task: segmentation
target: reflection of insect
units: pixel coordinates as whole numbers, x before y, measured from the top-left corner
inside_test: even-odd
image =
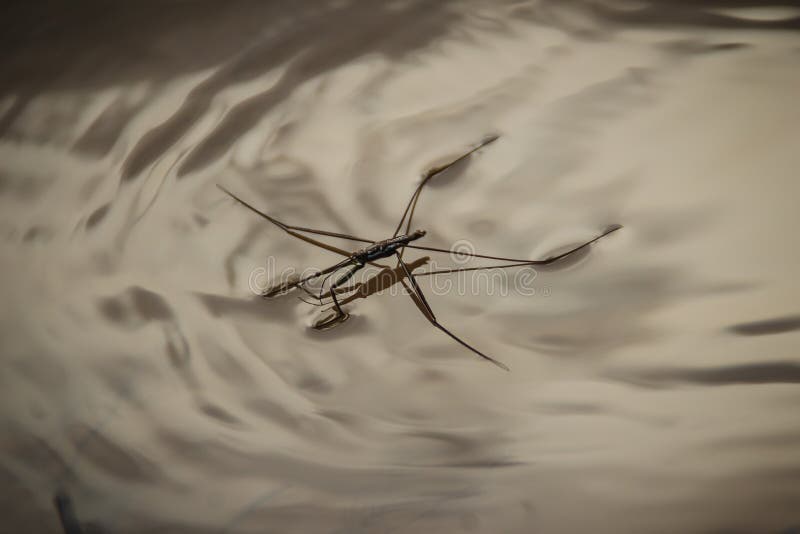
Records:
[[[346,234],[288,225],[259,210],[236,196],[222,186],[217,186],[235,200],[293,236],[317,246],[344,256],[344,260],[330,267],[305,277],[292,279],[268,290],[263,296],[272,297],[299,287],[322,305],[332,302],[332,314],[318,321],[314,327],[321,330],[331,328],[347,320],[350,316],[341,307],[337,294],[350,292],[354,288],[342,286],[367,264],[388,268],[374,261],[394,256],[403,276],[400,281],[430,323],[462,345],[480,356],[504,369],[509,370],[504,364],[478,350],[458,337],[440,323],[433,312],[407,263],[403,259],[403,252],[407,248],[479,258],[498,260],[506,263],[485,266],[427,271],[416,276],[451,273],[489,269],[498,269],[525,266],[550,264],[588,246],[622,226],[613,226],[597,237],[561,254],[542,260],[513,259],[410,244],[426,235],[424,230],[411,231],[412,218],[423,187],[430,179],[467,158],[481,148],[499,138],[495,135],[488,137],[464,154],[444,165],[432,168],[423,174],[422,179],[408,203],[392,237],[388,239],[378,241]],[[334,237],[369,244],[365,247],[352,253],[317,240],[305,234]],[[324,277],[318,293],[309,290],[306,285],[320,277]],[[326,289],[325,282],[340,271],[344,271]]]

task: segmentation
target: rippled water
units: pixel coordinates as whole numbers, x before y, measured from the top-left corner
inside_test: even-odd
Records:
[[[0,91],[0,194],[2,482],[0,532],[137,533],[563,532],[634,533],[719,532],[796,532],[800,527],[800,383],[797,237],[800,153],[800,6],[749,2],[411,1],[261,2],[13,3],[4,7]],[[288,295],[265,302],[248,288],[251,273],[272,261],[273,269],[326,267],[338,257],[287,236],[221,194],[217,182],[288,223],[380,238],[389,237],[422,171],[463,151],[491,132],[502,137],[423,192],[414,225],[429,231],[421,244],[443,247],[465,240],[481,253],[543,258],[617,223],[626,226],[577,258],[537,272],[532,294],[479,290],[435,295],[428,278],[420,280],[441,322],[510,367],[510,374],[487,364],[433,328],[406,295],[378,294],[350,303],[351,321],[324,333],[309,328],[321,311]]]

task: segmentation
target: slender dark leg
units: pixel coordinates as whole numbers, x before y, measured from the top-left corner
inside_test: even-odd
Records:
[[[418,299],[425,311],[424,314],[431,324],[446,334],[460,344],[483,358],[493,363],[504,370],[509,371],[509,368],[504,364],[485,354],[464,341],[458,337],[440,323],[438,321],[426,299],[413,274],[404,261],[400,257],[399,253],[396,253],[398,260],[404,271],[413,289],[413,293]]]
[[[297,232],[301,232],[334,237],[368,243],[373,243],[374,241],[364,238],[341,233],[324,231],[296,226],[288,225],[259,210],[235,195],[222,186],[217,184],[219,189],[244,206],[294,237],[306,242],[346,257],[351,256],[350,252],[317,240]]]
[[[292,287],[299,287],[311,297],[317,300],[322,300],[323,296],[325,282],[340,269],[348,265],[355,265],[351,257],[345,260],[328,268],[296,281]],[[312,293],[309,289],[305,287],[306,283],[323,275],[327,275],[325,277],[320,285],[319,293],[316,295]]]
[[[330,267],[300,279],[291,279],[273,287],[268,288],[260,295],[265,298],[273,298],[284,294],[297,287],[303,287],[303,284],[320,276],[334,272],[352,262],[349,258]]]
[[[326,276],[322,281],[320,285],[319,292],[318,296],[320,300],[322,299],[322,295],[324,291],[325,284],[330,277],[334,275],[336,271],[334,271]]]
[[[332,298],[335,306],[340,315],[346,315],[342,309],[340,305],[336,296],[336,291],[340,286],[346,282],[359,270],[363,268],[364,264],[358,264],[352,268],[341,277],[335,281],[332,285],[330,289],[330,295]]]
[[[478,144],[468,151],[449,162],[441,166],[432,168],[425,172],[421,182],[417,187],[407,205],[394,233],[393,238],[399,234],[404,222],[406,223],[406,233],[408,233],[419,196],[423,188],[429,180],[459,162],[465,159],[483,147],[493,142],[500,137],[497,135],[491,135],[486,137]]]
[[[334,305],[340,317],[341,316],[349,315],[344,312],[336,296],[336,286],[332,286],[330,292],[330,296],[332,297]]]
[[[325,299],[329,297],[327,295],[323,296],[322,293],[322,288],[319,294],[315,294],[304,286],[300,285],[300,289],[305,292],[308,297],[319,302],[311,302],[299,296],[297,298],[308,304],[315,306],[323,306],[326,304]],[[362,285],[361,281],[358,283],[349,285],[346,287],[336,287],[336,293],[340,295],[351,293],[358,290]]]
[[[514,260],[507,258],[500,258],[474,254],[464,254],[471,257],[499,259],[505,261],[512,261],[516,263],[490,265],[474,267],[458,268],[451,268],[422,272],[415,276],[425,276],[435,274],[447,274],[460,272],[481,270],[488,269],[500,269],[524,266],[547,265],[551,264],[575,253],[595,243],[600,239],[621,228],[620,224],[611,227],[600,235],[584,243],[562,253],[542,260]],[[407,245],[410,248],[416,248],[427,249],[424,247],[414,247]],[[435,251],[444,251],[444,249],[434,250]]]
[[[498,139],[499,135],[491,135],[486,137],[477,145],[465,153],[444,165],[430,169],[424,173],[421,183],[417,187],[406,207],[401,219],[398,224],[395,231],[394,236],[397,236],[405,221],[405,234],[409,233],[417,204],[421,195],[422,190],[429,180],[461,161],[467,158],[480,149]],[[398,259],[401,261],[406,247],[399,250]]]
[[[329,296],[333,299],[333,303],[336,310],[335,314],[318,322],[314,327],[319,330],[325,330],[337,325],[349,319],[350,315],[342,309],[337,297],[337,288],[348,281],[358,271],[364,267],[364,264],[355,264],[332,284],[329,291]]]

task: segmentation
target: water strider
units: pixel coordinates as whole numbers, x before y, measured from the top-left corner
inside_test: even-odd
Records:
[[[299,287],[323,306],[327,297],[331,299],[333,313],[317,322],[314,327],[321,330],[331,328],[347,320],[350,315],[342,309],[337,294],[353,291],[353,286],[343,287],[354,275],[368,264],[388,269],[385,265],[374,263],[378,260],[395,257],[399,268],[404,276],[399,279],[424,315],[431,324],[474,353],[504,369],[509,370],[506,365],[480,351],[457,336],[439,322],[417,282],[416,276],[421,276],[469,271],[550,264],[587,247],[601,238],[619,229],[620,225],[612,226],[595,238],[558,255],[541,260],[518,259],[463,252],[410,244],[427,235],[424,230],[411,231],[412,219],[422,190],[429,180],[456,164],[464,160],[483,147],[497,140],[499,136],[493,135],[487,137],[468,151],[446,164],[432,168],[423,174],[420,182],[407,205],[392,237],[382,240],[375,240],[346,234],[290,225],[284,223],[261,211],[232,193],[220,185],[216,186],[243,205],[293,236],[314,245],[341,255],[345,258],[337,264],[302,278],[293,278],[264,292],[263,297],[273,297]],[[407,248],[427,251],[447,253],[471,257],[498,260],[506,263],[486,266],[431,270],[415,275],[402,256]],[[369,244],[354,252],[349,252],[304,234],[333,237]],[[318,292],[310,291],[305,285],[324,276]],[[325,291],[325,282],[341,271],[345,271],[336,277]]]

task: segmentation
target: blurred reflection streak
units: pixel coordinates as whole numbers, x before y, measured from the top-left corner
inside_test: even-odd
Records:
[[[142,98],[135,102],[124,96],[119,96],[112,101],[94,120],[79,139],[73,144],[73,149],[88,155],[103,156],[110,152],[121,136],[126,125],[136,118],[137,114],[145,108],[146,101]]]
[[[156,293],[138,286],[132,286],[116,297],[107,297],[100,300],[99,305],[102,314],[113,323],[131,329],[137,329],[145,324],[153,322],[161,324],[164,331],[166,352],[172,365],[176,368],[183,368],[188,365],[191,355],[189,344],[182,331],[176,316],[164,298]]]
[[[234,321],[244,319],[248,319],[260,321],[276,321],[289,324],[294,323],[295,319],[292,313],[292,308],[295,302],[294,298],[285,296],[273,299],[266,303],[262,297],[254,295],[247,298],[234,297],[200,292],[193,293],[201,302],[209,313],[216,317],[224,317],[229,320]]]
[[[776,29],[797,28],[799,19],[790,12],[799,7],[798,1],[712,0],[638,0],[634,8],[613,1],[555,0],[526,1],[501,0],[494,3],[499,16],[495,21],[471,8],[474,2],[409,1],[395,4],[395,9],[367,0],[340,2],[323,0],[298,3],[256,0],[230,0],[222,10],[215,0],[145,2],[132,4],[87,0],[78,5],[67,5],[57,0],[41,0],[37,2],[11,2],[4,6],[3,17],[15,23],[4,27],[2,43],[5,53],[0,60],[5,75],[0,85],[0,95],[18,89],[36,89],[46,83],[48,88],[92,88],[131,84],[142,80],[161,81],[227,63],[236,64],[224,67],[229,77],[246,81],[294,56],[308,44],[309,36],[320,37],[320,43],[343,27],[354,28],[356,20],[368,26],[373,22],[383,22],[417,7],[414,31],[394,36],[393,57],[420,46],[420,42],[445,34],[442,30],[463,21],[474,10],[475,24],[488,31],[505,31],[505,26],[498,26],[506,17],[557,25],[566,23],[575,12],[592,18],[597,29],[612,23],[623,25],[706,27]],[[745,17],[745,8],[771,8],[783,8],[788,14],[771,21]],[[236,60],[238,53],[252,48],[247,58]],[[38,38],[46,29],[47,40]]]
[[[766,9],[770,7],[785,8],[788,2],[760,2],[752,0],[638,0],[633,7],[610,0],[588,2],[581,0],[542,0],[538,2],[521,2],[514,7],[514,14],[520,17],[590,37],[599,38],[617,29],[624,29],[636,26],[645,27],[668,28],[674,27],[695,28],[781,30],[794,30],[800,28],[800,16],[788,10],[787,15],[771,20],[762,20],[745,16],[744,8]],[[791,1],[788,5],[797,7],[797,1]],[[731,8],[738,9],[739,17],[735,13]]]
[[[636,371],[634,370],[609,373],[609,376],[618,380],[642,386],[659,388],[682,383],[717,386],[740,384],[785,384],[800,383],[800,363],[778,361],[765,363],[699,368],[662,368]]]
[[[448,495],[432,499],[427,499],[409,502],[369,506],[364,510],[356,510],[352,517],[341,526],[332,530],[329,534],[348,534],[352,532],[375,532],[375,528],[379,528],[381,532],[394,532],[414,525],[424,519],[434,515],[444,513],[442,509],[448,502],[466,499],[476,494],[474,490],[453,491]]]
[[[673,416],[651,414],[624,408],[606,406],[601,403],[591,404],[587,402],[549,402],[537,406],[536,411],[544,415],[567,416],[602,416],[616,417],[661,428],[668,426],[674,426],[678,419]]]
[[[218,158],[243,134],[250,130],[274,106],[288,97],[301,84],[317,75],[349,62],[367,53],[378,53],[393,57],[401,56],[447,33],[447,28],[459,18],[454,14],[443,16],[452,0],[434,2],[411,1],[396,5],[400,9],[388,9],[384,3],[364,1],[323,5],[323,11],[297,12],[291,28],[283,32],[265,33],[193,90],[175,114],[143,137],[128,157],[124,166],[123,179],[128,180],[135,177],[181,137],[206,113],[214,97],[225,88],[260,75],[280,65],[288,66],[274,86],[237,104],[225,114],[222,120],[191,152],[178,171],[179,177],[204,167]],[[354,29],[348,39],[341,39],[341,29],[344,25]],[[415,30],[412,35],[405,28],[413,23]]]
[[[282,485],[276,488],[272,488],[255,497],[252,501],[248,502],[241,510],[237,512],[231,520],[220,530],[220,534],[227,534],[235,531],[236,527],[257,509],[262,507],[270,501],[284,493],[292,487],[288,485]]]
[[[790,332],[800,330],[800,316],[784,316],[770,319],[733,325],[727,328],[727,331],[742,336],[756,336],[777,334]]]
[[[53,500],[58,514],[61,525],[65,534],[83,534],[83,531],[76,517],[71,498],[62,490],[58,490]]]

